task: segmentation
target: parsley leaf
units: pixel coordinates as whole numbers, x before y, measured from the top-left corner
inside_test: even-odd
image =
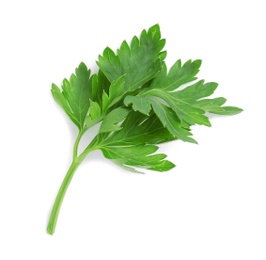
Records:
[[[87,114],[89,107],[89,100],[91,93],[91,83],[90,70],[87,69],[86,65],[82,62],[76,70],[76,75],[72,74],[69,80],[64,79],[62,86],[63,91],[61,92],[59,88],[54,84],[52,86],[52,93],[55,100],[65,111],[69,117],[73,122],[73,123],[77,125],[79,129],[83,128],[85,118]]]
[[[223,115],[233,115],[241,112],[241,109],[234,107],[221,107],[227,100],[223,98],[203,99],[213,94],[218,85],[219,84],[213,82],[207,83],[201,80],[179,91],[179,87],[196,79],[195,76],[198,72],[201,64],[199,60],[186,62],[182,67],[180,59],[178,60],[167,73],[167,69],[165,64],[163,64],[161,72],[154,78],[150,85],[134,96],[129,95],[125,98],[124,102],[126,106],[130,106],[132,103],[132,110],[148,115],[152,109],[165,127],[176,137],[184,141],[192,142],[196,142],[193,138],[189,137],[190,133],[181,125],[185,122],[189,125],[197,124],[202,125],[211,126],[208,117],[206,116],[206,112]]]
[[[104,50],[103,54],[99,56],[99,60],[97,63],[99,67],[103,72],[106,76],[111,83],[116,80],[120,77],[125,74],[126,75],[125,82],[125,91],[134,90],[140,87],[156,76],[159,72],[161,68],[161,61],[164,57],[164,53],[161,51],[165,44],[165,40],[161,39],[161,35],[159,25],[155,25],[147,31],[143,30],[139,39],[135,36],[132,40],[130,46],[125,40],[121,45],[116,54],[108,47]]]
[[[103,120],[100,128],[99,133],[110,132],[117,131],[121,129],[121,127],[117,124],[120,122],[125,119],[128,113],[128,110],[124,108],[120,107],[116,108],[109,113],[107,115]]]
[[[234,115],[240,113],[242,109],[231,106],[224,106],[226,99],[222,97],[210,98],[219,84],[212,82],[206,83],[202,80],[196,81],[196,76],[201,65],[201,60],[189,61],[183,64],[179,59],[168,71],[165,63],[166,51],[163,51],[165,40],[161,38],[159,25],[155,25],[147,30],[143,30],[139,38],[133,37],[130,43],[124,41],[116,53],[107,47],[98,58],[99,71],[94,76],[82,61],[69,80],[64,79],[61,88],[53,84],[51,91],[55,100],[78,128],[78,133],[73,150],[73,160],[59,190],[53,206],[47,229],[48,234],[54,233],[60,208],[66,191],[77,168],[90,152],[101,149],[103,156],[122,167],[135,172],[141,172],[141,170],[166,171],[172,169],[175,165],[166,159],[166,154],[157,153],[159,144],[175,140],[197,143],[191,134],[191,126],[197,124],[211,126],[207,113],[222,115]],[[78,149],[81,138],[94,124],[99,124],[99,130],[97,134],[82,152],[78,154]]]
[[[110,159],[119,165],[127,167],[131,170],[136,171],[132,166],[142,167],[150,170],[161,171],[166,171],[172,169],[174,166],[174,164],[167,160],[164,160],[166,155],[162,154],[158,154],[152,155],[154,153],[158,150],[158,147],[154,145],[137,145],[133,146],[117,147],[110,146],[106,146],[101,149],[104,155],[108,159]]]

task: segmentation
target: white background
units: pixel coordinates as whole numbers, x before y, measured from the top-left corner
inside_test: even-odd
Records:
[[[56,260],[60,259],[125,260],[169,260],[266,259],[266,192],[265,139],[266,129],[265,88],[266,52],[265,27],[266,21],[264,1],[169,1],[40,1],[4,1],[0,2],[0,95],[1,127],[0,142],[1,160],[0,183],[0,259]],[[72,147],[77,131],[53,100],[50,93],[51,82],[60,84],[64,77],[68,77],[82,60],[95,71],[95,60],[106,46],[116,49],[124,39],[130,40],[133,35],[139,35],[142,29],[146,29],[156,23],[160,24],[163,37],[167,39],[166,48],[168,52],[167,63],[170,67],[175,60],[202,59],[203,63],[199,77],[220,84],[215,96],[225,96],[229,104],[241,107],[245,110],[242,114],[232,117],[212,117],[212,128],[194,126],[194,136],[200,145],[184,143],[178,141],[162,145],[160,151],[168,154],[170,159],[177,165],[172,171],[165,173],[150,172],[144,175],[128,173],[103,158],[100,152],[89,155],[77,172],[69,188],[62,207],[55,235],[51,236],[46,233],[46,226],[54,198],[71,160]]]

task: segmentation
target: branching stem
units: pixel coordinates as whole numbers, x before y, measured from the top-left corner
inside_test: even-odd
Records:
[[[77,157],[78,147],[81,138],[84,133],[84,131],[80,131],[75,142],[73,152],[73,160],[67,172],[58,192],[51,212],[49,222],[47,228],[47,232],[52,235],[55,231],[55,229],[59,213],[65,194],[72,179],[76,170],[81,163],[89,153],[98,148],[93,146],[94,141],[91,142],[82,153],[78,156]]]
[[[81,139],[81,138],[85,132],[84,130],[80,130],[78,135],[74,144],[73,153],[73,161],[77,158],[78,154],[78,146]]]

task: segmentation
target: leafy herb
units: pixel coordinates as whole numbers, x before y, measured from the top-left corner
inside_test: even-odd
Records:
[[[239,113],[243,110],[236,107],[224,106],[226,99],[221,97],[209,99],[205,98],[213,94],[219,84],[212,82],[206,83],[202,80],[196,81],[196,76],[201,65],[201,60],[189,61],[183,64],[178,60],[168,71],[164,60],[167,52],[163,51],[165,40],[161,38],[159,25],[155,25],[147,31],[143,30],[139,39],[135,35],[129,45],[125,40],[116,53],[107,47],[98,60],[99,72],[93,76],[84,63],[81,63],[69,80],[64,79],[61,88],[53,84],[51,89],[54,99],[62,108],[77,127],[79,131],[73,150],[73,160],[60,188],[52,210],[47,230],[50,235],[54,233],[60,207],[67,189],[76,169],[88,154],[93,151],[99,149],[106,158],[129,170],[139,172],[140,168],[157,171],[168,171],[176,165],[165,159],[167,155],[155,153],[158,149],[158,144],[178,139],[188,142],[196,143],[192,136],[190,127],[195,124],[211,126],[206,112],[221,115],[234,115]],[[99,132],[83,151],[78,155],[78,146],[83,134],[93,126],[100,123]]]

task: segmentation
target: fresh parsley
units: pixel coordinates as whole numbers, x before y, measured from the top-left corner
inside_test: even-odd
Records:
[[[79,130],[73,149],[73,160],[59,190],[53,206],[47,230],[50,235],[54,233],[59,212],[64,196],[76,169],[88,154],[97,149],[101,150],[104,156],[119,165],[132,171],[137,171],[141,168],[157,171],[168,171],[175,166],[172,162],[168,161],[165,154],[155,153],[158,149],[158,144],[179,139],[186,142],[197,143],[192,137],[190,126],[197,124],[211,126],[207,113],[223,115],[234,115],[240,113],[242,109],[230,106],[224,106],[226,99],[221,97],[209,99],[219,84],[212,82],[205,84],[204,80],[196,81],[196,76],[201,65],[201,60],[188,61],[184,64],[179,60],[168,70],[164,61],[167,52],[163,50],[166,41],[161,36],[159,25],[155,25],[147,30],[143,30],[139,38],[135,36],[129,45],[125,40],[116,53],[107,47],[99,57],[97,63],[99,67],[98,73],[92,75],[86,65],[82,62],[68,80],[64,79],[61,88],[53,84],[51,90],[54,98]],[[78,147],[83,134],[96,124],[100,124],[98,133],[84,151],[78,154]]]

